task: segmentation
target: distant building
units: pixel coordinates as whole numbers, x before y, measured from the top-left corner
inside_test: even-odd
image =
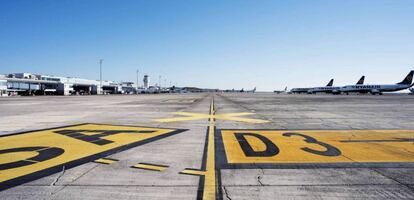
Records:
[[[119,84],[118,91],[122,94],[133,94],[137,93],[137,88],[136,88],[134,83],[132,82],[123,82]]]
[[[118,83],[111,81],[102,81],[102,88],[100,87],[100,83],[98,80],[94,80],[78,78],[68,77],[64,77],[45,75],[39,75],[28,73],[13,73],[6,76],[0,76],[0,89],[3,94],[4,90],[4,82],[6,82],[6,87],[7,93],[12,94],[21,94],[25,95],[40,94],[53,94],[60,95],[83,94],[99,94],[102,90],[104,94],[114,94],[118,93]]]
[[[5,80],[1,80],[0,78],[0,96],[5,96],[7,93],[7,81]]]
[[[149,76],[148,75],[144,75],[144,80],[143,78],[144,85],[144,89],[148,89],[149,88],[150,80]]]
[[[217,91],[219,90],[202,89],[194,87],[190,87],[178,88],[179,87],[162,88],[159,86],[150,86],[150,77],[146,74],[143,79],[143,87],[138,87],[134,82],[122,82],[120,83],[112,81],[102,81],[102,88],[100,80],[95,80],[72,77],[66,77],[47,75],[41,75],[29,73],[11,73],[13,74],[0,75],[0,96],[9,95],[82,95],[86,94],[90,95],[97,94],[130,94],[153,93],[170,93],[203,92]]]

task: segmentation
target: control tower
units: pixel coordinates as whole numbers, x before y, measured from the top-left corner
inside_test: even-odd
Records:
[[[149,88],[149,85],[150,79],[148,75],[144,75],[143,84],[144,82],[144,88],[147,89]]]

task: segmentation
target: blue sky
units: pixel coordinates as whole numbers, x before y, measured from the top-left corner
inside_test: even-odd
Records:
[[[0,73],[27,72],[98,79],[99,75],[98,59],[104,58],[104,78],[108,80],[125,81],[134,81],[136,68],[151,76],[154,83],[160,74],[166,80],[180,85],[216,88],[252,88],[256,85],[259,90],[270,90],[297,87],[326,85],[330,78],[335,78],[335,85],[351,84],[357,81],[361,75],[366,75],[366,83],[393,83],[401,81],[408,72],[414,68],[414,0],[332,1],[328,0],[248,1],[243,0],[225,1],[133,0],[112,1],[100,0],[68,1],[60,0],[56,1],[0,0]]]

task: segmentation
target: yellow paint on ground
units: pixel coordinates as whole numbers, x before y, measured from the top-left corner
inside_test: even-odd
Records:
[[[107,164],[111,164],[117,162],[117,160],[104,158],[101,158],[94,161],[96,163]]]
[[[169,166],[157,165],[144,163],[140,163],[131,167],[141,169],[143,169],[157,171],[163,171],[167,169],[168,167]]]
[[[206,174],[206,172],[204,171],[192,169],[186,169],[182,171],[181,170],[180,174],[184,174],[195,175],[199,175],[201,176]]]
[[[172,129],[153,128],[141,127],[118,126],[95,124],[84,124],[74,126],[45,130],[35,131],[26,133],[0,137],[0,183],[6,181],[43,170],[104,152],[120,147],[167,134],[176,130]],[[41,156],[46,156],[46,159]]]
[[[156,119],[155,121],[167,123],[167,122],[188,121],[205,119],[226,120],[231,121],[235,121],[249,123],[266,123],[270,121],[258,119],[244,118],[239,116],[252,115],[255,113],[245,113],[247,112],[241,113],[235,113],[217,114],[213,113],[209,114],[204,114],[185,112],[176,112],[172,114],[174,114],[184,116],[186,117],[176,117],[172,118]]]
[[[304,130],[296,131],[262,130],[222,130],[222,135],[226,156],[229,164],[246,163],[348,163],[359,162],[368,163],[391,162],[414,162],[414,130]],[[266,149],[271,147],[265,144],[270,142],[277,147],[278,152],[274,149]],[[267,138],[265,142],[256,135]],[[239,136],[243,135],[244,139]],[[235,136],[238,135],[239,139]]]
[[[163,102],[170,103],[192,103],[196,101],[198,99],[170,99]]]
[[[208,135],[207,159],[206,167],[206,171],[204,181],[203,199],[206,200],[212,200],[216,199],[217,187],[216,177],[215,164],[215,145],[214,134],[215,126],[214,117],[210,117],[209,119],[210,121]],[[212,98],[210,106],[210,115],[214,116],[215,112],[214,105],[214,99]]]

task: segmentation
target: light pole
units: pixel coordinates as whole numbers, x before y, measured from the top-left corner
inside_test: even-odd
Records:
[[[103,59],[101,59],[99,60],[100,68],[100,90],[101,94],[103,94],[102,79],[102,67]]]
[[[139,71],[137,68],[136,74],[137,78],[136,76],[136,92],[138,95],[138,91],[139,85],[138,87],[139,79]]]
[[[161,75],[159,75],[159,86],[161,89]]]

